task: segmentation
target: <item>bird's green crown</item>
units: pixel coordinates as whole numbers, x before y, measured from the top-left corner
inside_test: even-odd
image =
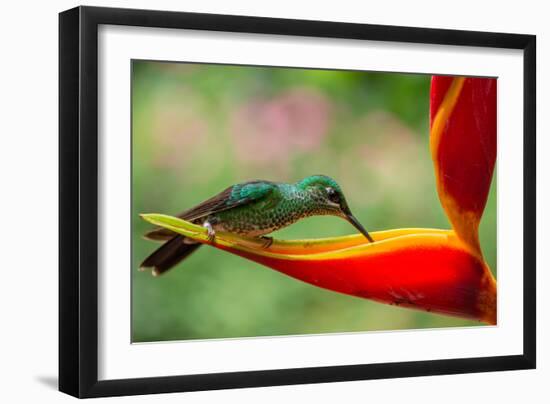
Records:
[[[342,192],[337,182],[333,179],[327,176],[323,175],[313,175],[303,179],[297,183],[298,187],[305,189],[316,186],[327,188],[328,187],[332,188],[341,193]]]

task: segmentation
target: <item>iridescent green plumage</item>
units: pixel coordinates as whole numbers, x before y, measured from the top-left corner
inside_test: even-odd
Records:
[[[371,241],[372,240],[366,231],[352,215],[340,187],[332,178],[321,175],[314,175],[293,184],[281,183],[259,180],[233,185],[210,199],[180,214],[180,218],[205,226],[213,238],[216,231],[224,231],[252,237],[262,236],[287,226],[303,218],[316,215],[332,215],[346,218]],[[142,268],[152,267],[155,274],[159,274],[169,269],[191,253],[200,245],[164,229],[156,229],[146,234],[147,238],[154,240],[164,240],[168,241],[143,262]]]

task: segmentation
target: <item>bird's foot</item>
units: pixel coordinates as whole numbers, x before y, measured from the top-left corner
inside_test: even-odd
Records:
[[[207,233],[209,242],[214,243],[215,243],[215,239],[216,233],[211,223],[207,221],[203,223],[203,228],[204,226],[207,230]]]
[[[273,237],[266,236],[262,236],[260,237],[264,242],[262,246],[265,249],[269,248],[273,243]]]

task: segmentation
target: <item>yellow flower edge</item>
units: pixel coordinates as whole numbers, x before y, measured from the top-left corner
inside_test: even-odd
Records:
[[[374,232],[370,234],[376,242],[370,243],[363,235],[359,234],[327,238],[288,240],[280,240],[274,239],[268,249],[264,247],[265,242],[261,239],[242,236],[225,232],[217,232],[214,243],[208,238],[206,228],[172,216],[152,213],[140,215],[143,219],[152,224],[167,229],[205,244],[216,245],[220,247],[232,248],[250,253],[272,257],[298,259],[325,259],[331,257],[348,257],[358,253],[363,254],[371,252],[375,254],[388,249],[390,241],[393,248],[398,247],[400,239],[410,245],[412,237],[416,240],[415,244],[421,244],[435,240],[439,242],[451,240],[455,243],[459,242],[454,232],[450,230],[423,228],[412,228],[394,229]],[[460,247],[467,248],[461,242]]]

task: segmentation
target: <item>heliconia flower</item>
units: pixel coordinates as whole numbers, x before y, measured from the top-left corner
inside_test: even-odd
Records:
[[[322,239],[283,241],[275,240],[267,250],[262,240],[217,231],[214,243],[209,240],[205,228],[170,216],[155,214],[141,215],[145,220],[186,236],[259,263],[292,277],[319,287],[388,304],[477,320],[496,325],[496,282],[483,258],[478,237],[478,227],[487,199],[496,156],[496,81],[492,79],[433,76],[431,87],[431,125],[430,144],[436,175],[436,185],[441,202],[452,226],[452,230],[416,228],[370,232],[375,243],[369,243],[363,235],[356,235]]]

